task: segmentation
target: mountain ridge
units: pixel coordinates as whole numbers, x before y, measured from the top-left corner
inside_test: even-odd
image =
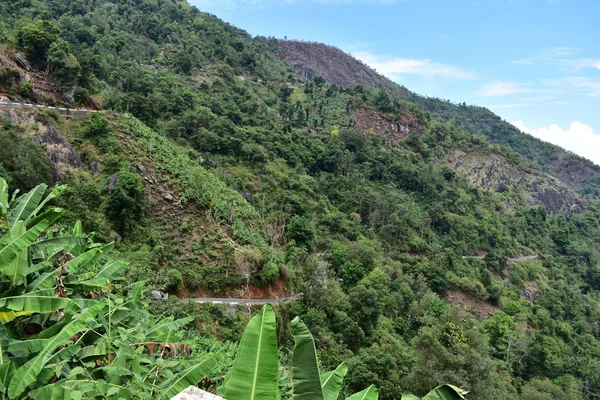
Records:
[[[284,50],[280,55],[302,78],[321,76],[329,83],[348,87],[360,84],[384,90],[390,97],[415,103],[435,116],[447,120],[452,120],[467,133],[485,136],[490,142],[508,146],[529,161],[536,162],[540,168],[554,176],[574,190],[597,197],[600,193],[598,189],[600,182],[600,167],[582,157],[553,144],[541,140],[522,132],[484,107],[468,106],[463,103],[456,104],[439,99],[418,95],[395,83],[355,58],[339,49],[322,43],[288,40],[279,40],[279,44]]]

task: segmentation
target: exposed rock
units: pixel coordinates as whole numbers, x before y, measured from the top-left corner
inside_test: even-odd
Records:
[[[174,197],[169,193],[164,193],[163,196],[164,199],[170,202],[173,202],[174,201]]]
[[[76,87],[71,87],[73,88],[68,89],[63,92],[63,97],[66,101],[71,103],[75,103],[75,95]]]
[[[522,292],[523,297],[524,297],[531,302],[534,302],[537,298],[537,293],[534,292],[526,289],[525,288]]]
[[[90,169],[92,173],[93,174],[95,175],[100,173],[101,171],[102,166],[100,162],[96,161],[92,161],[90,164]]]
[[[208,392],[202,390],[194,386],[189,386],[189,387],[171,399],[172,400],[226,400],[223,398]]]
[[[293,65],[293,70],[299,75],[308,80],[312,81],[316,74],[314,70],[309,67],[308,67],[301,63],[297,63]]]
[[[248,202],[252,204],[253,202],[253,196],[250,194],[246,193],[242,191],[240,193],[244,199]]]
[[[110,178],[108,188],[110,193],[110,191],[112,191],[118,182],[119,180],[119,176],[117,175],[115,175]]]
[[[28,71],[32,70],[28,61],[23,53],[15,53],[13,57],[14,61],[16,62],[18,66]]]
[[[152,299],[157,300],[164,300],[168,299],[168,293],[165,293],[158,290],[152,290],[150,293]]]
[[[143,164],[139,163],[137,164],[137,168],[144,176],[147,172],[147,169]]]
[[[554,177],[540,171],[515,164],[498,154],[478,152],[474,151],[469,153],[457,149],[450,156],[450,165],[455,171],[466,175],[471,183],[490,191],[498,193],[515,192],[522,190],[526,204],[534,206],[539,205],[544,205],[549,213],[569,215],[581,211],[584,202],[564,184]]]

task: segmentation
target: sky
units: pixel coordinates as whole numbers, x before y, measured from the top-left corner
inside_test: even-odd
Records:
[[[525,132],[565,148],[600,164],[600,47],[599,32],[600,0],[189,0],[197,7],[255,35],[322,42],[342,49],[408,89],[423,95],[487,107]]]

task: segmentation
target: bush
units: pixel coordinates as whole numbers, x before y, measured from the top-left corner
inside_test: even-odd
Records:
[[[94,112],[89,118],[85,130],[85,135],[88,137],[102,137],[106,136],[109,132],[109,124],[107,120],[98,114]]]
[[[174,269],[169,269],[166,273],[164,279],[164,289],[168,291],[177,291],[183,288],[183,279],[182,275],[178,270]]]
[[[316,234],[316,228],[314,222],[309,218],[296,215],[291,218],[288,228],[287,235],[289,239],[294,240],[297,244],[299,246],[305,247],[307,250],[312,251],[314,247],[314,242]]]
[[[276,263],[272,262],[267,262],[262,268],[260,274],[260,278],[262,282],[267,284],[275,282],[279,277],[279,269]]]

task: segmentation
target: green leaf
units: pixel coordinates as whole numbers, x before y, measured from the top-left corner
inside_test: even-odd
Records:
[[[59,347],[67,343],[69,339],[79,332],[85,329],[88,325],[105,306],[105,302],[97,302],[92,308],[86,310],[80,315],[68,324],[63,327],[56,335],[51,338],[46,346],[38,355],[27,362],[16,371],[8,387],[8,395],[12,398],[17,398],[35,381],[37,376],[52,357],[55,350]]]
[[[11,263],[29,246],[36,241],[39,235],[51,225],[54,221],[60,217],[62,213],[55,210],[53,213],[48,213],[45,219],[26,231],[16,236],[5,236],[0,242],[0,271],[6,275],[12,280],[14,275],[14,271],[11,267]]]
[[[75,236],[79,237],[83,236],[83,229],[82,224],[80,220],[77,220],[74,226],[72,231],[72,235]]]
[[[168,318],[162,321],[149,329],[146,333],[146,340],[157,340],[168,339],[163,336],[167,335],[176,330],[183,327],[194,320],[196,318],[192,316],[172,321],[172,318]]]
[[[278,354],[275,315],[270,305],[265,305],[261,311],[250,320],[243,334],[226,387],[225,396],[228,400],[271,400],[276,399],[278,387]]]
[[[74,236],[63,236],[44,240],[34,243],[30,248],[30,252],[32,260],[46,260],[61,252],[70,252],[77,246],[81,246],[86,244],[86,238]]]
[[[343,383],[343,380],[348,371],[348,366],[344,363],[342,363],[333,371],[328,372],[321,375],[321,383],[323,392],[324,400],[337,400]]]
[[[10,277],[11,277],[11,285],[16,286],[26,277],[29,265],[28,252],[27,248],[15,253],[15,258],[7,265],[2,269],[3,273]],[[18,221],[11,231],[9,233],[9,238],[16,238],[22,235],[26,232],[25,226],[22,221]]]
[[[0,178],[0,216],[4,216],[6,214],[8,207],[9,199],[7,182],[1,177]]]
[[[10,212],[8,216],[8,223],[11,230],[18,221],[21,221],[25,222],[33,213],[40,202],[47,188],[47,184],[41,184],[31,190],[26,194],[19,198],[15,207]]]
[[[427,394],[422,400],[453,400],[461,399],[465,399],[464,395],[465,395],[469,392],[452,385],[442,385],[437,387]],[[403,394],[402,400],[421,400],[421,399],[414,395],[410,394]]]
[[[59,196],[61,192],[67,188],[67,185],[59,185],[61,186],[56,186],[52,191],[31,213],[25,220],[25,225],[29,225],[32,220],[32,218],[36,217],[39,212],[49,201]],[[45,191],[47,189],[44,189],[44,193]]]
[[[38,313],[43,313],[56,311],[60,309],[71,307],[75,307],[75,309],[79,309],[79,305],[71,299],[54,297],[53,295],[46,295],[47,291],[37,291],[39,292],[27,293],[22,295],[0,298],[0,310],[5,311],[10,310],[19,312]]]
[[[347,398],[346,400],[378,400],[378,392],[375,386],[371,385],[370,387]]]
[[[315,346],[313,337],[303,321],[296,317],[291,323],[291,332],[294,337],[295,343],[292,362],[293,392],[293,400],[316,400],[323,399],[323,393],[321,385],[320,374]]]
[[[10,381],[16,370],[15,365],[13,361],[8,361],[0,365],[0,394],[4,393],[6,390]]]
[[[105,278],[111,280],[116,280],[119,275],[127,266],[129,262],[122,260],[118,260],[116,261],[107,263],[101,270],[97,273],[96,278]]]
[[[172,379],[168,380],[165,384],[162,385],[164,390],[162,391],[164,399],[170,399],[191,385],[194,386],[203,378],[209,374],[219,363],[224,356],[218,352],[217,354],[205,356],[195,365],[183,371],[178,375]]]

